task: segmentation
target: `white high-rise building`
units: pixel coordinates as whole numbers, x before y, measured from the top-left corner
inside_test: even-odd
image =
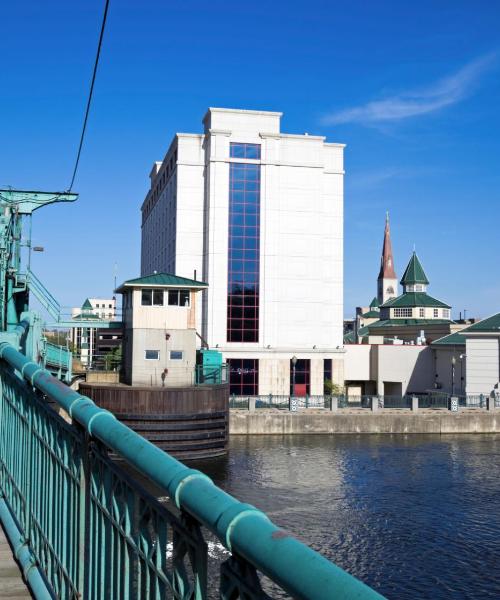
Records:
[[[163,161],[155,163],[150,175],[151,187],[142,206],[142,250],[141,275],[165,272],[204,281],[209,284],[200,309],[201,334],[211,348],[220,349],[230,366],[231,392],[237,394],[289,394],[292,390],[295,369],[295,394],[323,394],[324,378],[343,383],[343,144],[326,142],[323,136],[285,134],[280,132],[281,113],[275,112],[210,108],[203,120],[204,134],[176,134]]]

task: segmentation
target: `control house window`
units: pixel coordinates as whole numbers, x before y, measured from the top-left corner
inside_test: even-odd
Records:
[[[189,290],[176,290],[172,289],[168,291],[168,302],[169,306],[179,306],[190,307],[190,294]]]
[[[425,316],[425,310],[424,308],[420,308],[419,311],[419,317],[422,318]]]
[[[258,359],[227,359],[229,371],[230,395],[258,395],[259,365]]]
[[[227,333],[227,342],[259,342],[259,290],[260,264],[260,164],[230,163],[228,270]],[[255,144],[231,144],[231,156],[238,158],[260,158],[260,146]]]
[[[159,360],[160,358],[160,351],[158,350],[145,350],[145,360]]]
[[[436,307],[433,311],[434,318],[437,318],[439,314],[438,310]]]
[[[447,319],[451,318],[450,317],[450,310],[448,309],[443,309],[443,317]]]
[[[183,351],[173,350],[171,351],[170,352],[170,359],[173,360],[182,360],[183,358]]]
[[[412,317],[413,312],[411,308],[395,308],[394,311],[394,316],[395,318],[408,317]]]
[[[142,306],[163,306],[164,302],[164,295],[162,289],[142,289],[141,294],[141,302]]]

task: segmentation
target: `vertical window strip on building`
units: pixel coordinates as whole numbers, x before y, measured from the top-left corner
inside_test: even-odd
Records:
[[[228,263],[227,342],[259,342],[259,306],[260,246],[260,164],[230,163]],[[240,152],[245,158],[249,154],[260,157],[260,146],[258,152],[244,150]],[[231,144],[231,156],[233,156],[233,144]],[[248,145],[242,144],[234,144],[240,147]]]

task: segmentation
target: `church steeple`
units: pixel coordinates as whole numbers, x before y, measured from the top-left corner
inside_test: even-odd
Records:
[[[391,298],[396,297],[398,292],[397,283],[397,278],[394,266],[394,262],[390,234],[389,215],[387,211],[386,218],[385,227],[380,269],[378,277],[378,299],[380,304],[382,304]]]

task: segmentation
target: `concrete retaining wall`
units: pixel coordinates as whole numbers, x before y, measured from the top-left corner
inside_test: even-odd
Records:
[[[385,433],[396,434],[415,434],[500,433],[500,411],[489,412],[478,409],[473,409],[453,414],[447,411],[421,411],[417,414],[409,412],[384,412],[375,414],[371,413],[297,413],[270,411],[251,412],[234,410],[230,411],[230,433],[247,435],[258,434],[377,434]]]

